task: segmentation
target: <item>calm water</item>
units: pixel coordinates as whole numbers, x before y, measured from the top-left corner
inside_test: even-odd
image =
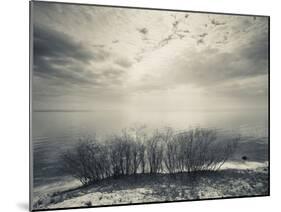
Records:
[[[205,111],[157,112],[141,112],[135,113],[115,111],[91,112],[33,112],[32,123],[33,121],[33,132],[32,132],[34,164],[34,185],[37,186],[58,180],[60,177],[58,158],[59,153],[71,147],[77,142],[80,137],[91,136],[95,134],[102,138],[110,134],[120,132],[121,129],[130,127],[137,125],[145,124],[148,129],[160,128],[168,126],[181,130],[196,126],[216,128],[232,132],[239,133],[244,136],[248,136],[267,137],[267,126],[268,118],[266,110],[248,110],[242,111],[215,111],[209,112]]]

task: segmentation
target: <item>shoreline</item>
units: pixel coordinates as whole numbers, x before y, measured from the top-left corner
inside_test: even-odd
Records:
[[[246,166],[234,169],[230,168],[231,161],[227,164],[220,171],[201,173],[198,175],[191,174],[186,172],[173,174],[164,173],[158,174],[138,174],[134,176],[125,176],[115,179],[105,179],[93,185],[85,186],[79,186],[79,181],[70,179],[64,183],[60,184],[56,184],[53,188],[47,185],[40,188],[35,188],[34,195],[38,197],[33,202],[34,208],[43,209],[89,206],[89,204],[93,205],[107,205],[169,201],[182,200],[188,200],[242,196],[268,195],[268,166],[267,162],[262,163],[256,162],[247,162],[249,166]],[[39,194],[41,189],[46,191],[46,187],[49,193]]]

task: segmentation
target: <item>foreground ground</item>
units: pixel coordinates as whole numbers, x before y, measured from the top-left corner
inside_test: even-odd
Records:
[[[268,168],[265,166],[260,166],[253,169],[226,169],[216,172],[211,172],[194,174],[182,173],[172,175],[168,174],[142,175],[128,176],[117,179],[110,179],[104,180],[92,186],[82,187],[76,187],[71,189],[67,189],[40,196],[34,203],[34,209],[55,208],[80,207],[90,206],[107,205],[136,203],[172,201],[179,200],[186,200],[216,198],[229,197],[247,196],[268,195]]]

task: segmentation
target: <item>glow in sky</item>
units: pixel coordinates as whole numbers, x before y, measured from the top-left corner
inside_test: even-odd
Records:
[[[268,18],[264,17],[221,15],[186,12],[175,12],[151,10],[127,9],[38,2],[34,2],[34,53],[33,86],[33,109],[44,109],[131,110],[180,110],[203,109],[238,108],[262,108],[267,107],[268,80]]]

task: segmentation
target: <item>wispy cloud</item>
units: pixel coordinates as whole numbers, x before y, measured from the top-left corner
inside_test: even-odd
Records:
[[[108,8],[89,6],[74,6],[54,3],[50,4],[35,2],[34,49],[34,98],[38,107],[50,101],[53,108],[61,101],[60,106],[67,99],[68,105],[78,101],[86,107],[102,107],[113,101],[112,107],[126,107],[130,105],[137,105],[135,96],[142,95],[148,100],[140,105],[149,105],[153,95],[157,97],[161,106],[160,96],[172,101],[176,96],[185,95],[201,95],[200,102],[206,103],[212,97],[219,97],[224,105],[228,98],[235,98],[238,104],[254,105],[258,102],[266,104],[267,86],[266,78],[268,74],[268,29],[267,18],[260,17],[234,16],[196,13],[172,12],[115,8]]]

